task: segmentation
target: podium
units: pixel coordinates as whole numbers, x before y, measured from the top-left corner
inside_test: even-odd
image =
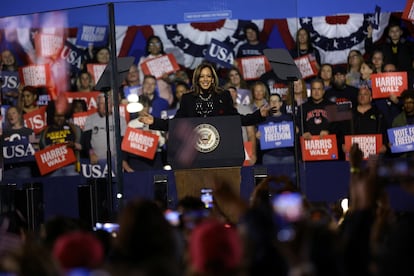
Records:
[[[202,188],[212,188],[214,197],[214,190],[216,181],[225,182],[229,184],[231,189],[235,194],[240,195],[241,172],[240,171],[245,158],[243,142],[240,116],[224,116],[201,118],[180,118],[172,119],[169,123],[169,131],[167,159],[169,163],[175,171],[175,177],[178,200],[186,196],[200,197],[200,192]],[[235,219],[230,206],[216,197],[214,199],[224,214],[231,219]]]

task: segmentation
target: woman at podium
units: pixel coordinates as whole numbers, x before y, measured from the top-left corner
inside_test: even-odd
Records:
[[[219,84],[219,79],[215,70],[211,64],[207,63],[201,63],[195,70],[193,76],[193,89],[188,93],[183,95],[180,106],[174,118],[205,117],[239,115],[240,115],[242,125],[254,125],[264,121],[268,114],[270,109],[268,105],[264,105],[259,109],[253,113],[245,115],[241,115],[238,113],[236,108],[234,107],[232,98],[229,92],[218,86]],[[168,120],[156,118],[147,113],[140,116],[139,120],[144,123],[149,125],[151,129],[168,130]]]

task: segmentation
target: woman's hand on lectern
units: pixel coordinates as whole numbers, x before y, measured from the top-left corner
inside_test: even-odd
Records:
[[[148,125],[152,125],[154,122],[154,117],[150,114],[146,112],[141,112],[139,116],[138,120],[143,123]]]

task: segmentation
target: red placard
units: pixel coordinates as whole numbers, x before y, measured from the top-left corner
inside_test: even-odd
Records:
[[[79,112],[75,113],[72,115],[73,119],[73,123],[78,126],[83,130],[86,120],[86,118],[94,113],[98,112],[97,111],[96,109],[92,109],[85,112]]]
[[[72,103],[74,99],[80,99],[85,101],[89,110],[93,109],[97,109],[97,98],[100,94],[101,92],[96,91],[93,91],[89,92],[64,92],[65,98],[69,101],[67,102]]]
[[[72,149],[65,144],[55,144],[48,147],[35,153],[35,157],[41,176],[54,171],[60,168],[75,162],[76,158],[74,153]]]
[[[62,36],[58,35],[37,33],[34,38],[35,43],[36,55],[40,57],[51,57],[56,58],[60,53],[64,45],[64,40]]]
[[[26,127],[33,129],[33,130],[35,134],[39,134],[47,125],[46,116],[46,106],[43,106],[38,109],[23,115],[24,123]]]
[[[126,107],[127,109],[127,104],[120,104],[119,107],[119,113],[121,117],[124,117],[126,122],[128,123],[130,120],[130,114],[127,110]]]
[[[87,69],[88,73],[90,73],[94,81],[94,85],[96,85],[103,73],[107,65],[105,64],[87,64]]]
[[[255,80],[260,78],[260,76],[267,72],[271,70],[271,66],[267,58],[263,55],[264,56],[258,56],[246,57],[237,59],[238,69],[239,67],[240,72],[245,80]]]
[[[310,140],[300,137],[302,156],[303,161],[331,160],[335,160],[338,159],[338,153],[336,135],[327,135],[322,138],[318,135],[314,135]]]
[[[244,145],[245,159],[243,163],[243,166],[251,166],[252,164],[250,162],[252,155],[252,142],[250,141],[244,141]]]
[[[19,69],[19,75],[21,82],[23,85],[28,86],[32,86],[37,87],[46,86],[50,87],[53,83],[51,77],[50,67],[49,64],[39,64],[35,65],[21,66]]]
[[[145,60],[141,65],[141,68],[145,76],[146,75],[152,75],[159,79],[165,74],[169,74],[177,71],[180,69],[174,55],[170,53],[171,54],[162,55],[162,56],[149,59]]]
[[[158,135],[154,134],[149,131],[145,131],[140,129],[136,129],[129,127],[127,127],[121,146],[121,150],[140,156],[153,160],[158,146],[158,139],[159,139]]]
[[[388,73],[371,74],[372,94],[372,99],[383,98],[388,98],[392,94],[399,96],[401,92],[408,88],[408,83],[407,72],[386,72]]]
[[[301,74],[304,79],[316,76],[318,72],[316,60],[314,56],[310,54],[308,54],[295,59],[294,60]]]
[[[381,148],[383,143],[382,140],[382,135],[380,134],[366,134],[364,135],[345,135],[345,142],[346,160],[349,160],[349,152],[352,145],[352,144],[356,143],[360,146],[359,147],[363,153],[363,159],[366,160],[368,159],[370,155],[374,155],[378,154]]]
[[[413,21],[414,21],[414,0],[408,0],[406,4],[405,8],[402,14],[401,18],[406,20]]]

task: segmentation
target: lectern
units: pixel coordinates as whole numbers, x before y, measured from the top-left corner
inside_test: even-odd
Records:
[[[240,189],[241,177],[240,170],[245,158],[243,142],[242,137],[240,116],[224,116],[201,118],[180,118],[172,119],[169,123],[168,154],[168,159],[169,163],[175,171],[175,176],[178,199],[188,196],[192,196],[199,197],[202,188],[212,188],[214,196],[215,183],[217,179],[223,182],[229,183],[233,192],[240,195]],[[227,206],[225,202],[216,197],[214,199],[221,210],[229,219],[235,219],[230,206]]]

